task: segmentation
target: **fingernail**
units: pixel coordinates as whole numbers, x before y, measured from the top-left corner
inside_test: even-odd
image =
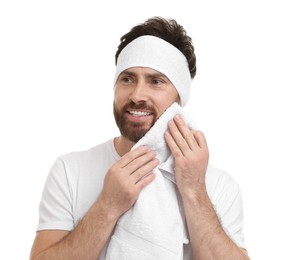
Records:
[[[177,120],[182,120],[182,119],[181,115],[177,114],[176,114],[174,118]]]
[[[142,145],[141,147],[142,149],[148,151],[146,150],[150,150],[149,149],[147,145]]]

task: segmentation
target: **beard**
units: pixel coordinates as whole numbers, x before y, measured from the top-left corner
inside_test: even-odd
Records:
[[[120,110],[116,109],[115,104],[113,104],[113,112],[116,123],[119,129],[122,136],[135,143],[137,143],[150,129],[155,123],[157,118],[157,114],[153,107],[151,106],[147,106],[146,103],[142,103],[136,104],[132,101],[128,103]],[[146,125],[146,122],[132,122],[127,119],[126,115],[126,111],[128,110],[132,110],[133,109],[144,109],[152,113],[153,117],[153,118],[150,124]]]

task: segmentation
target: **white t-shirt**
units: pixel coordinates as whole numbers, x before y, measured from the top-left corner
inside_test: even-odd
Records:
[[[39,209],[39,221],[37,231],[44,230],[61,230],[72,231],[80,220],[81,220],[98,197],[102,189],[105,175],[110,167],[120,158],[114,147],[113,139],[111,139],[86,151],[74,152],[64,155],[58,158],[51,169],[45,184]],[[206,176],[206,184],[209,197],[225,231],[234,242],[240,247],[244,248],[243,223],[243,212],[241,192],[238,184],[230,175],[223,171],[215,168],[209,165]],[[186,245],[184,249],[184,259],[191,259],[191,250],[190,245]],[[106,246],[100,256],[100,260],[105,260]]]

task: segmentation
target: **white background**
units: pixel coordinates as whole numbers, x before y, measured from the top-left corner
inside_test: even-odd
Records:
[[[283,1],[220,0],[182,1],[151,0],[139,1],[21,1],[5,0],[0,3],[0,170],[0,204],[1,242],[0,259],[28,259],[38,219],[38,206],[43,186],[50,167],[58,156],[71,151],[87,149],[118,134],[112,115],[114,56],[121,36],[133,26],[154,15],[172,17],[182,24],[193,39],[197,57],[197,75],[193,83],[189,108],[201,129],[207,137],[211,154],[210,160],[212,164],[227,171],[239,182],[243,195],[244,204],[246,245],[253,260],[286,259],[285,244],[285,228],[286,170],[285,161],[286,129],[285,122],[286,52],[285,27],[286,21]]]

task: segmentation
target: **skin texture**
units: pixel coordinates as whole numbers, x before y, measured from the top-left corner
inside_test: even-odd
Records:
[[[239,248],[225,233],[213,208],[207,193],[205,176],[209,157],[209,153],[205,137],[202,132],[189,129],[180,116],[176,115],[169,123],[169,131],[165,133],[165,138],[175,160],[175,170],[177,185],[182,198],[193,254],[194,259],[249,259],[246,250]]]
[[[127,70],[120,74],[115,86],[114,103],[114,112],[116,121],[121,132],[121,136],[114,138],[115,147],[121,159],[111,166],[106,175],[102,191],[85,216],[73,231],[50,230],[37,232],[30,259],[98,259],[101,252],[118,220],[136,201],[141,191],[154,180],[155,176],[152,171],[159,163],[156,158],[156,153],[143,146],[130,151],[138,138],[146,133],[162,113],[174,102],[179,102],[178,92],[166,76],[150,68],[136,67]],[[194,259],[249,259],[245,252],[234,244],[223,231],[206,191],[205,176],[209,156],[207,144],[203,133],[189,129],[180,117],[176,116],[169,123],[169,128],[165,135],[166,141],[175,159],[175,170],[178,188],[182,198],[193,252]]]

